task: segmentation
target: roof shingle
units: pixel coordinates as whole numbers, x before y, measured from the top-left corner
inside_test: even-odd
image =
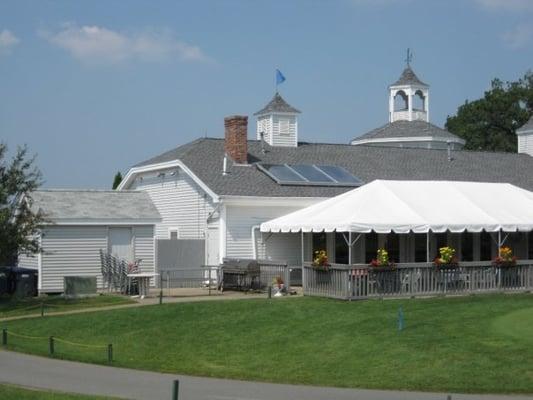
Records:
[[[147,165],[170,160],[175,155],[174,159],[179,159],[217,195],[280,197],[331,197],[351,189],[344,187],[295,186],[279,185],[256,167],[254,163],[259,162],[274,164],[311,164],[340,166],[367,183],[377,179],[400,180],[447,180],[485,182],[506,182],[533,191],[533,157],[525,154],[470,151],[452,151],[452,161],[448,161],[447,150],[438,150],[335,144],[299,143],[299,147],[272,147],[265,144],[266,152],[261,152],[261,142],[253,140],[248,141],[249,160],[255,160],[252,164],[230,166],[228,175],[222,175],[224,152],[224,139],[204,138],[188,144],[188,150],[184,153],[180,147],[138,165]],[[443,194],[447,190],[443,186]]]

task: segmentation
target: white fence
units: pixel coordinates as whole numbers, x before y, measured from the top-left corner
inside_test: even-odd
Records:
[[[431,263],[413,263],[399,264],[392,268],[377,268],[366,265],[354,265],[334,264],[329,266],[327,271],[318,269],[310,264],[304,264],[303,283],[304,295],[327,297],[347,300],[352,299],[395,297],[430,296],[444,294],[462,294],[475,293],[528,291],[533,289],[533,260],[518,261],[516,266],[494,266],[489,262],[462,262],[458,267],[450,268],[438,268]]]

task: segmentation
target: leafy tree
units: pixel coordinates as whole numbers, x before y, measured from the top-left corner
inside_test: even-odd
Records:
[[[533,113],[533,71],[528,71],[524,77],[515,82],[503,82],[498,79],[494,79],[489,90],[485,92],[484,97],[471,102],[467,101],[459,107],[456,115],[448,117],[445,125],[447,130],[466,140],[465,149],[512,152],[517,152],[517,145],[516,130],[525,124]]]
[[[28,157],[28,150],[26,146],[18,148],[12,160],[7,161],[7,145],[0,142],[0,265],[11,265],[15,263],[19,252],[34,253],[40,250],[36,234],[39,228],[46,220],[42,212],[34,213],[31,208],[31,193],[41,185],[41,173],[34,165],[35,157]]]
[[[114,179],[112,189],[115,190],[120,184],[123,178],[120,171],[118,171],[114,177]]]

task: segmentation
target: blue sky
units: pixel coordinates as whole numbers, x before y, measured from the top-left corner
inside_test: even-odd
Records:
[[[159,153],[202,136],[223,137],[223,117],[232,114],[250,115],[249,136],[253,137],[256,122],[251,115],[267,103],[274,93],[274,68],[279,68],[288,79],[279,89],[288,102],[303,111],[299,121],[300,140],[346,143],[352,138],[387,122],[387,85],[397,79],[403,69],[406,47],[414,50],[413,68],[421,79],[430,84],[430,121],[441,126],[465,99],[479,99],[494,77],[515,81],[533,66],[533,0],[313,0],[143,1],[47,1],[3,0],[0,4],[0,139],[12,148],[25,143],[38,154],[37,163],[43,173],[47,187],[108,188],[115,172]]]

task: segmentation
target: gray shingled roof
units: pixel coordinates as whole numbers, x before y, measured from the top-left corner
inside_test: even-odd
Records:
[[[453,134],[448,131],[430,123],[418,120],[419,121],[402,121],[404,120],[392,122],[372,130],[360,136],[353,139],[355,141],[369,139],[392,138],[417,137],[434,137],[443,138],[447,140],[452,140],[456,141],[461,139],[459,137]]]
[[[402,73],[399,79],[394,83],[389,86],[411,85],[417,85],[429,87],[426,83],[422,82],[416,75],[412,69],[408,66],[407,66]]]
[[[261,145],[259,141],[248,141],[249,166],[230,166],[228,175],[222,175],[224,151],[224,139],[204,138],[186,145],[186,152],[180,147],[138,165],[144,165],[179,159],[215,193],[221,195],[292,197],[330,197],[346,191],[351,188],[330,187],[280,186],[256,167],[254,163],[259,162],[275,164],[324,164],[341,166],[365,182],[377,179],[404,180],[447,180],[489,182],[506,182],[533,191],[533,157],[525,154],[466,151],[452,151],[452,161],[447,161],[447,150],[433,150],[355,145],[300,143],[298,147],[271,147],[266,144],[266,153],[261,153]],[[443,186],[443,191],[435,195],[445,195],[447,189]]]
[[[158,220],[162,218],[146,192],[138,191],[108,191],[86,190],[37,190],[30,194],[33,212],[40,210],[53,222],[58,222],[72,220],[93,220],[97,221],[116,220],[136,222],[143,220]]]
[[[302,113],[298,109],[294,108],[285,101],[277,91],[274,96],[270,102],[262,109],[253,115],[259,115],[266,114],[274,112],[295,113]]]
[[[519,128],[519,129],[515,132],[520,133],[528,131],[533,131],[533,115],[532,115],[526,124]]]

